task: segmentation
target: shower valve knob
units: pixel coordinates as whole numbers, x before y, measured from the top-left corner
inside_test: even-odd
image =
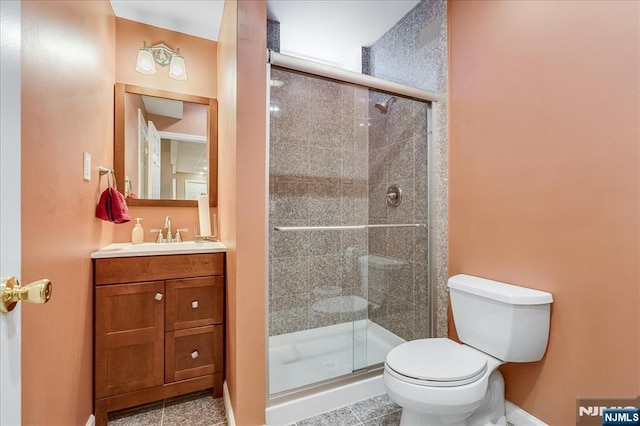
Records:
[[[397,184],[393,184],[388,187],[386,194],[386,204],[392,207],[398,207],[402,200],[402,190]]]

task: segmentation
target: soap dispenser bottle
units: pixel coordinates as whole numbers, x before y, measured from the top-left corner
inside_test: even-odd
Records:
[[[136,223],[132,230],[132,235],[131,240],[132,244],[139,244],[143,242],[144,236],[144,230],[140,222],[143,218],[136,218]]]

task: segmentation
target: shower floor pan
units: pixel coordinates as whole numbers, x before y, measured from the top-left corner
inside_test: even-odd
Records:
[[[350,322],[269,337],[269,391],[271,395],[352,373],[353,371],[383,362],[391,349],[406,341],[369,320],[360,320],[355,322]]]

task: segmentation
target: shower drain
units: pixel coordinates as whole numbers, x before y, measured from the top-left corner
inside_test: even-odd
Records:
[[[336,368],[337,364],[335,362],[329,361],[330,362],[325,362],[324,366],[329,369],[333,369]]]

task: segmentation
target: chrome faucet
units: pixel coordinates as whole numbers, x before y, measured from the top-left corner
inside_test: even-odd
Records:
[[[167,228],[166,241],[166,242],[170,242],[169,243],[173,241],[173,238],[171,228],[171,221],[170,216],[166,216],[165,221],[164,227]]]

